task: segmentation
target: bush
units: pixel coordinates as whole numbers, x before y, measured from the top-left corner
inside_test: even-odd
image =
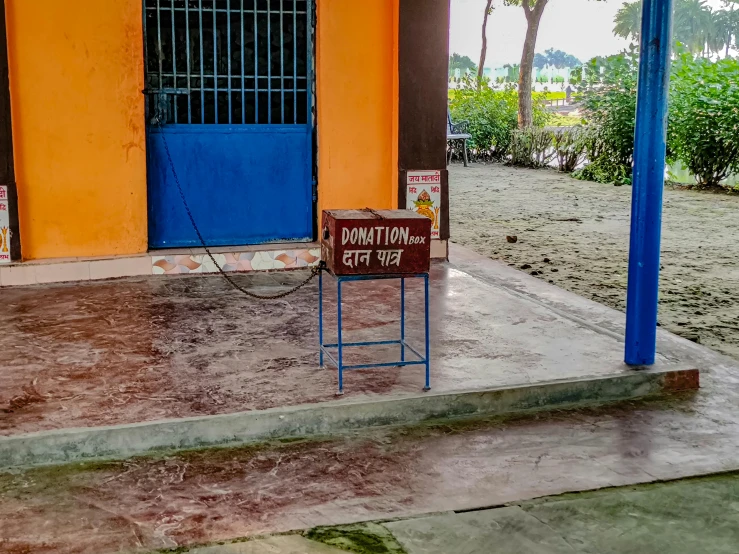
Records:
[[[526,129],[514,131],[512,135],[510,150],[512,165],[537,168],[547,166],[557,153],[552,149],[553,136],[553,132],[545,128],[532,127]]]
[[[586,74],[581,97],[585,115],[592,127],[588,134],[586,146],[588,165],[576,173],[575,177],[600,182],[621,184],[630,183],[632,168],[636,104],[638,60],[636,51],[633,47],[629,52],[599,60],[592,60],[586,67]],[[601,66],[606,68],[601,72]]]
[[[586,152],[588,138],[588,134],[592,129],[577,126],[575,127],[557,128],[552,131],[552,144],[557,158],[559,171],[564,172],[571,173],[576,170],[578,165],[582,162]]]
[[[585,155],[588,140],[592,133],[590,128],[578,126],[574,127],[562,127],[532,128],[513,131],[510,149],[511,165],[538,168],[547,166],[556,158],[559,171],[572,173],[582,161]]]
[[[600,127],[593,125],[584,127],[581,139],[584,150],[584,159],[589,162],[580,169],[574,171],[572,175],[575,179],[592,181],[602,183],[613,183],[617,185],[624,185],[631,184],[631,167],[613,163],[613,157],[604,153],[610,150]]]
[[[733,172],[739,171],[739,85],[739,60],[726,59],[715,62],[705,59],[693,60],[690,54],[683,54],[674,65],[670,104],[668,142],[670,157],[681,161],[696,176],[699,186],[716,186]]]
[[[672,68],[667,146],[667,158],[672,162],[681,161],[695,177],[700,186],[715,186],[732,174],[739,171],[739,89],[736,85],[739,81],[739,61],[730,58],[713,62],[704,58],[695,59],[688,53],[682,53],[673,64]],[[591,128],[587,133],[585,148],[588,165],[572,174],[577,178],[625,185],[631,182],[635,123],[637,78],[637,52],[633,49],[626,53],[592,61],[587,65],[582,87],[583,108]]]
[[[495,161],[505,161],[508,156],[512,133],[518,126],[517,112],[518,106],[518,96],[516,91],[511,85],[501,89],[491,89],[486,81],[479,89],[475,79],[466,79],[450,100],[450,111],[454,121],[467,121],[472,138],[468,143],[473,155]],[[542,95],[534,94],[534,120],[537,125],[543,124],[547,116],[543,103]]]

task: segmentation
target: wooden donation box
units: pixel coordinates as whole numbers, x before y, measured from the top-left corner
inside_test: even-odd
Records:
[[[363,275],[415,275],[428,273],[430,264],[431,220],[424,216],[408,210],[331,210],[323,212],[323,228],[321,234],[321,256],[329,272],[336,276]]]

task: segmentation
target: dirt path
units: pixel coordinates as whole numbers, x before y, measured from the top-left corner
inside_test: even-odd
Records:
[[[578,181],[554,171],[518,169],[499,165],[474,164],[468,169],[456,164],[450,167],[451,239],[493,258],[499,259],[559,286],[620,310],[625,311],[631,187],[619,187]],[[739,196],[667,189],[665,193],[659,322],[667,329],[739,359],[739,222]],[[519,239],[514,245],[506,241],[506,235],[516,235]]]

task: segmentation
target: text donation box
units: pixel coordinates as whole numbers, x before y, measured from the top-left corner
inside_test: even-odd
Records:
[[[319,273],[319,334],[321,367],[326,359],[338,368],[338,393],[343,395],[344,371],[384,367],[421,366],[425,368],[425,391],[430,389],[429,302],[429,283],[431,219],[408,210],[374,210],[324,210],[321,237],[322,260],[337,283],[337,342],[328,344],[324,339],[324,277]],[[399,279],[400,338],[396,339],[384,337],[356,342],[346,340],[342,324],[345,299],[342,295],[342,285],[350,281],[378,280]],[[422,278],[424,286],[424,305],[425,342],[424,347],[417,349],[406,340],[406,279]],[[384,351],[385,359],[365,361],[359,360],[359,352],[365,351],[366,347],[382,347],[390,352]],[[377,302],[388,302],[386,293]],[[350,349],[355,349],[346,357]],[[375,348],[371,352],[380,352]]]
[[[335,275],[380,275],[385,274],[406,275],[428,273],[430,261],[431,222],[427,217],[407,210],[337,210],[323,212],[323,230],[321,238],[322,258],[325,262],[328,270]]]

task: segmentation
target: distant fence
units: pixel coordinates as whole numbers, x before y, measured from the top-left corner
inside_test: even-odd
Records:
[[[548,99],[544,101],[545,105],[545,106],[552,107],[566,106],[566,99],[564,98],[558,98],[556,99]]]

